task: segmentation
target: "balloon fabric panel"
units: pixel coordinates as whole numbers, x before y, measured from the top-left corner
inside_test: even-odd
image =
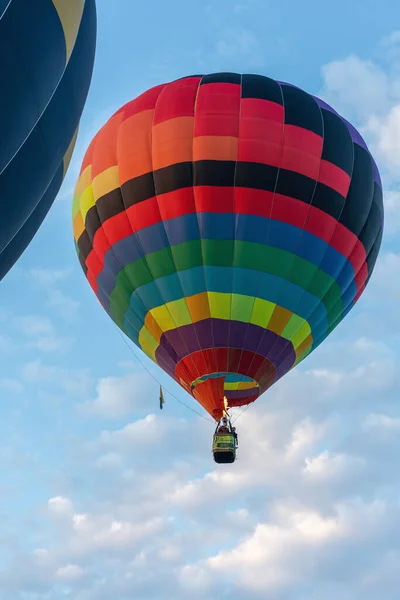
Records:
[[[6,274],[32,239],[56,197],[66,171],[64,159],[73,148],[79,122],[88,92],[93,67],[96,37],[96,10],[94,0],[37,0],[30,2],[23,0],[11,0],[0,15],[0,88],[7,91],[0,98],[0,126],[2,133],[0,152],[0,279]]]
[[[75,193],[73,207],[74,234],[78,256],[89,283],[112,319],[145,353],[198,400],[211,415],[220,418],[224,394],[232,407],[252,402],[321,343],[359,299],[372,272],[380,246],[383,223],[382,189],[376,165],[359,133],[324,102],[295,87],[262,76],[224,73],[185,78],[151,89],[120,109],[95,137],[86,154]]]

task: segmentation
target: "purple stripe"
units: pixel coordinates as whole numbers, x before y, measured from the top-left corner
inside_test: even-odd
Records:
[[[246,390],[225,390],[225,395],[227,396],[228,400],[233,399],[237,400],[239,399],[248,398],[254,396],[258,396],[259,394],[259,389],[258,387],[254,387]]]
[[[197,351],[213,348],[237,348],[257,353],[266,358],[281,372],[281,362],[294,364],[295,354],[292,344],[287,340],[272,332],[255,325],[241,322],[216,319],[207,319],[194,324],[184,326],[167,332],[162,335],[159,346],[156,352],[156,360],[160,365],[160,360],[171,362],[171,358],[175,365],[186,356]]]

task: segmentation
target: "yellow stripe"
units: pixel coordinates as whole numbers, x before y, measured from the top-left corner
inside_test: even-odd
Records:
[[[92,185],[89,185],[82,194],[80,198],[80,210],[82,217],[83,221],[85,221],[88,212],[95,204],[93,192]]]
[[[68,62],[76,41],[82,17],[85,1],[86,0],[52,0],[54,6],[58,14],[64,33],[66,49],[66,65]]]
[[[203,320],[201,312],[196,315],[189,312],[188,307],[197,303],[201,304],[201,298],[204,293],[170,302],[164,305],[154,308],[146,315],[145,324],[139,332],[139,341],[140,345],[143,334],[143,340],[147,339],[147,326],[150,326],[150,318],[153,324],[150,328],[155,334],[154,323],[159,327],[157,338],[161,337],[162,333]],[[230,320],[231,316],[231,303],[245,303],[249,296],[214,292],[207,292],[211,318]],[[312,345],[311,329],[309,323],[297,315],[293,315],[280,336],[291,341],[295,350],[299,348],[301,353],[304,352],[304,342],[309,338]],[[270,318],[277,305],[265,300],[256,297],[250,323],[267,329]],[[295,332],[294,325],[299,325],[303,323],[300,329],[292,339],[291,335]],[[154,339],[154,334],[150,333]]]
[[[258,298],[256,298],[250,320],[250,323],[261,327],[266,330],[268,324],[275,309],[276,304],[266,300]]]
[[[94,197],[96,201],[103,196],[108,193],[120,187],[119,175],[117,166],[112,166],[114,167],[110,167],[98,175],[93,179],[92,185]]]
[[[73,218],[76,214],[76,213],[80,208],[80,199],[83,193],[87,187],[91,185],[92,179],[92,167],[90,164],[81,174],[79,178],[75,187],[74,193],[73,208]],[[74,215],[74,210],[76,211]]]
[[[309,324],[307,321],[303,320],[304,321],[302,326],[298,331],[292,338],[292,340],[293,346],[295,350],[301,345],[308,336],[311,336],[311,329]],[[285,331],[285,329],[283,333],[284,335]]]
[[[224,387],[225,390],[245,390],[250,389],[255,387],[256,382],[254,381],[252,382],[225,382]]]

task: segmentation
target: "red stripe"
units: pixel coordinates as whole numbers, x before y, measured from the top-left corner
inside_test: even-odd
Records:
[[[229,213],[233,212],[234,204],[235,188],[231,186],[227,187],[201,186],[195,186],[195,203],[197,212]]]
[[[297,126],[285,124],[284,131],[284,142],[285,146],[289,146],[305,152],[309,155],[319,158],[322,154],[323,142],[323,138],[319,135],[307,129]]]
[[[340,223],[338,223],[336,227],[330,243],[331,246],[346,256],[353,266],[356,273],[366,258],[366,253],[363,245],[354,233],[349,230]]]
[[[248,376],[256,380],[254,375],[261,372],[261,368],[265,367],[263,374],[267,372],[272,373],[271,367],[275,373],[275,369],[270,361],[261,355],[250,351],[232,348],[217,348],[213,349],[205,349],[194,352],[180,360],[175,367],[175,376],[176,380],[183,379],[187,384],[191,385],[197,378],[214,373],[223,372],[230,372]],[[208,369],[211,364],[213,366],[212,370]],[[191,381],[188,380],[192,377]]]
[[[229,348],[228,357],[228,361],[226,370],[227,372],[236,373],[238,372],[242,351],[242,350],[235,348]]]
[[[255,189],[237,187],[235,190],[235,212],[238,214],[250,214],[254,216],[259,216],[269,218],[271,214],[272,203],[274,198],[274,192]]]
[[[280,164],[281,168],[302,174],[317,181],[319,172],[322,152],[323,140],[320,136],[306,129],[291,125],[285,125],[282,159]]]
[[[126,210],[132,229],[135,233],[141,230],[160,222],[162,220],[157,197],[153,197],[145,201],[133,205]],[[122,235],[120,239],[124,239]]]
[[[275,167],[279,167],[281,162],[282,156],[283,124],[260,119],[258,120],[242,119],[240,125],[240,135],[238,151],[238,162],[251,162],[264,164]]]
[[[109,219],[104,222],[102,227],[109,243],[111,247],[120,240],[132,235],[133,231],[131,223],[128,217],[127,211],[126,210],[121,213],[115,216],[119,217],[118,221],[114,221],[114,219]]]
[[[239,133],[240,97],[241,87],[237,84],[209,84],[199,87],[195,110],[194,137],[201,136],[227,136],[238,137]]]
[[[270,121],[274,121],[283,124],[284,120],[284,109],[282,105],[271,101],[259,99],[247,98],[241,99],[241,118],[252,120],[264,119]]]
[[[96,295],[97,297],[98,288],[98,284],[94,275],[88,270],[87,275],[87,279],[92,289]]]
[[[357,274],[356,273],[355,280],[357,291],[357,295],[361,289],[364,288],[368,277],[368,267],[366,262],[364,262]]]
[[[154,109],[160,94],[167,84],[162,84],[152,88],[125,105],[123,120],[127,120],[132,116],[144,111]]]
[[[359,290],[356,295],[354,299],[354,304],[352,305],[355,305],[358,301],[362,294],[365,289],[365,285],[363,285]]]
[[[325,160],[322,160],[321,163],[318,181],[323,184],[335,190],[345,198],[347,197],[348,191],[350,186],[351,178],[347,173],[335,165]]]
[[[159,211],[163,220],[177,218],[183,214],[189,214],[197,211],[196,210],[193,187],[182,188],[175,191],[163,194],[158,196]],[[136,218],[135,221],[138,230],[142,229],[143,216],[140,218]],[[139,206],[146,203],[141,203],[136,206]],[[147,211],[143,211],[145,216]]]
[[[199,82],[201,81],[201,77],[189,78],[182,80],[175,81],[165,86],[161,93],[157,103],[153,121],[153,125],[175,118],[185,116],[192,117],[194,114],[194,110]]]
[[[240,132],[238,154],[238,161],[245,162],[253,162],[278,167],[281,161],[282,155],[284,124],[284,111],[282,106],[276,103],[264,100],[254,99],[243,99],[241,105]]]
[[[257,371],[255,375],[255,379],[258,380],[259,385],[260,389],[260,395],[274,383],[275,383],[277,375],[276,374],[276,369],[274,365],[266,358]]]
[[[318,208],[310,206],[299,200],[265,191],[242,188],[235,188],[235,214],[245,214],[270,218],[272,200],[274,199],[272,218],[279,221],[301,228],[326,242],[349,260],[357,272],[366,258],[365,248],[356,235]],[[107,235],[112,236],[113,244],[130,234],[160,222],[163,216],[169,218],[177,218],[194,212],[193,187],[161,195],[147,200],[130,207],[124,212],[117,215],[106,221],[107,225]],[[232,208],[231,188],[216,188],[205,186],[196,188],[196,207],[198,212],[230,212]],[[104,254],[110,247],[104,238],[104,224],[94,235],[93,246],[99,257],[100,261],[104,261]],[[126,212],[131,226],[127,225],[125,212]],[[90,263],[90,254],[85,264]],[[306,212],[308,217],[304,222]]]
[[[95,251],[91,251],[86,261],[86,263],[88,270],[87,277],[94,290],[94,285],[98,290],[97,280],[96,282],[97,277],[100,273],[103,268],[105,262],[101,261]],[[94,284],[92,286],[91,280]]]

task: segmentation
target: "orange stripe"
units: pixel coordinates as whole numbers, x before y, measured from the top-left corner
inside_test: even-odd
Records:
[[[238,137],[222,136],[200,136],[193,139],[193,143],[194,153],[193,151],[194,160],[227,160],[236,161],[238,156]]]
[[[155,110],[151,109],[132,116],[121,124],[118,137],[119,173],[121,185],[134,178],[152,171],[152,123],[154,111]]]
[[[160,344],[160,340],[163,333],[161,329],[150,312],[149,311],[146,315],[144,324],[145,326],[152,335],[157,342],[159,344]]]
[[[176,163],[192,161],[193,157],[193,135],[194,117],[178,117],[160,123],[154,126],[152,131],[153,141],[153,169],[156,170]]]
[[[116,149],[119,128],[122,116],[121,114],[117,114],[109,120],[105,126],[99,132],[96,143],[93,150],[92,165],[92,179],[107,169],[116,165],[117,164]]]
[[[83,221],[81,212],[79,211],[75,217],[73,221],[73,230],[74,238],[77,242],[83,232],[85,228],[84,222]]]
[[[210,311],[207,292],[188,297],[187,296],[186,301],[193,323],[210,318]]]
[[[296,357],[297,357],[301,356],[304,351],[305,351],[312,345],[313,341],[312,335],[309,335],[298,347],[296,350]]]
[[[293,313],[286,309],[277,305],[274,310],[270,319],[267,326],[268,330],[269,330],[279,335],[281,335],[283,331],[290,319]]]

